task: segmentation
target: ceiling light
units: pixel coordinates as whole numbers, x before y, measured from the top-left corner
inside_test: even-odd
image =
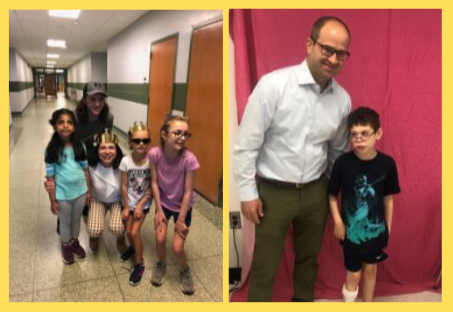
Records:
[[[64,73],[64,70],[62,69],[56,69],[56,73]]]
[[[56,61],[47,61],[47,64],[50,65],[55,65],[56,63]]]
[[[49,64],[45,67],[50,68],[54,68],[54,65],[49,65]]]
[[[49,47],[66,48],[66,41],[62,40],[47,39],[47,44]]]
[[[55,17],[68,18],[73,19],[77,19],[81,11],[82,10],[49,10],[49,16]]]
[[[60,58],[59,57],[59,55],[57,54],[47,54],[47,58],[56,59]]]

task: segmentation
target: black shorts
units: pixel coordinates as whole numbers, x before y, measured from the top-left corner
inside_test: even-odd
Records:
[[[163,211],[166,217],[166,220],[169,221],[173,215],[174,221],[175,224],[179,216],[179,212],[177,212],[170,210],[167,208],[163,206],[162,207]],[[192,215],[192,208],[190,208],[186,215],[185,222],[186,226],[189,227],[190,227]]]
[[[345,268],[349,271],[353,272],[357,272],[361,270],[363,263],[370,264],[375,264],[383,261],[387,259],[388,255],[383,251],[379,250],[373,253],[364,255],[362,254],[356,254],[348,252],[343,248],[344,256],[344,260]]]

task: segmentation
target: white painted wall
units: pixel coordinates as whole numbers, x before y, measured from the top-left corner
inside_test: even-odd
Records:
[[[190,47],[190,40],[192,27],[223,15],[223,11],[204,11],[188,10],[186,11],[152,11],[141,18],[109,41],[107,55],[107,65],[108,83],[149,83],[149,57],[152,42],[156,41],[179,32],[175,82],[186,82]],[[136,120],[147,121],[147,105],[131,102],[109,97],[108,102],[115,117],[114,122],[115,126],[126,132],[129,126]],[[116,112],[124,112],[123,114]]]
[[[91,56],[91,81],[94,81],[107,82],[107,53],[92,53]]]
[[[238,126],[235,88],[234,53],[234,49],[233,42],[230,36],[229,41],[229,211],[240,211],[240,205],[239,192],[233,175],[232,156],[233,148],[236,137]],[[233,268],[237,267],[237,257],[233,242],[233,232],[230,228],[229,233],[229,267]],[[236,242],[239,254],[240,262],[240,267],[242,267],[242,253],[243,233],[241,229],[235,231]],[[241,222],[243,225],[243,217],[241,213]]]
[[[15,48],[9,48],[9,81],[29,82],[33,82],[32,68],[28,66],[27,61],[17,52]],[[17,92],[10,92],[10,112],[17,112],[21,113],[26,107],[34,97],[34,90],[33,86],[28,89]]]

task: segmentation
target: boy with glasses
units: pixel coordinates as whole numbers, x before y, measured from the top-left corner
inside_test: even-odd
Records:
[[[350,114],[348,118],[349,137],[354,150],[339,157],[336,162],[332,171],[329,189],[329,200],[330,208],[335,224],[334,234],[343,246],[344,256],[344,262],[346,269],[346,280],[342,290],[343,297],[345,302],[354,302],[358,292],[358,285],[363,273],[363,301],[372,301],[376,282],[377,264],[389,257],[382,249],[386,247],[391,230],[393,210],[393,194],[400,193],[396,163],[390,156],[376,150],[375,145],[382,137],[383,131],[380,125],[379,115],[372,109],[364,107],[359,107]],[[337,199],[338,193],[341,192],[341,215]]]

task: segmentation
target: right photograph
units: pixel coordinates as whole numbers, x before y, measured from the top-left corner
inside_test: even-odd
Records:
[[[333,9],[299,10],[231,9],[229,16],[229,302],[442,302],[442,9],[380,9]]]

